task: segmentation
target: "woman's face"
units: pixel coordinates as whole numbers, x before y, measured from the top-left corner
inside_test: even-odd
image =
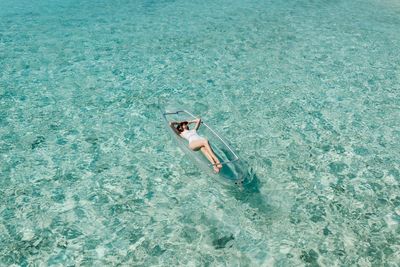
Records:
[[[189,128],[188,127],[188,123],[187,122],[183,122],[182,125],[183,130],[188,130]]]

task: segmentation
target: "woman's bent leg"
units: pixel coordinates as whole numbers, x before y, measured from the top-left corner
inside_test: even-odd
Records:
[[[212,164],[214,164],[213,158],[211,156],[208,152],[206,148],[204,147],[200,148],[201,151]]]
[[[214,162],[212,157],[207,149],[208,148],[202,147],[201,150],[202,152],[208,159],[213,165],[214,164],[217,162]],[[219,171],[219,168],[214,165],[213,166],[213,168],[216,173],[220,172]]]
[[[215,172],[219,172],[220,167],[218,167],[215,165],[213,164],[219,163],[218,158],[215,162],[214,158],[207,147],[208,146],[208,141],[204,140],[198,140],[191,142],[189,145],[190,149],[191,149],[195,151],[200,149],[202,152],[213,165],[213,168]]]
[[[222,164],[220,164],[220,162],[218,158],[215,154],[210,145],[208,141],[206,141],[206,145],[205,146],[209,151],[210,154],[217,165],[215,165],[219,168],[222,168]]]

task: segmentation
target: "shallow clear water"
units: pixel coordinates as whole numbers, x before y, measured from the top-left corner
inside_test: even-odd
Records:
[[[0,1],[0,265],[48,265],[221,266],[330,266],[334,265],[395,266],[400,260],[400,159],[400,5],[396,0],[334,1],[208,1],[72,1],[17,1]],[[252,182],[242,190],[222,184],[198,170],[174,144],[162,123],[157,104],[160,96],[179,99],[187,103],[229,140],[246,162]]]

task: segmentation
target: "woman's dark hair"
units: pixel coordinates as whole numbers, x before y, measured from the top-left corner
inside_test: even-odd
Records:
[[[187,121],[183,121],[179,123],[176,128],[179,132],[183,132],[184,128],[183,130],[183,125],[187,124],[186,125],[189,123]]]

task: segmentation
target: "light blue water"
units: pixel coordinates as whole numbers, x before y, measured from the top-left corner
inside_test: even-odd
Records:
[[[334,1],[260,1],[130,1],[126,0],[112,1],[24,1],[0,1],[0,265],[39,265],[228,266],[396,266],[400,260],[400,159],[400,4],[394,0]],[[225,137],[247,162],[253,182],[242,191],[219,183],[197,169],[174,144],[163,126],[157,105],[158,96],[177,98],[189,104]]]

